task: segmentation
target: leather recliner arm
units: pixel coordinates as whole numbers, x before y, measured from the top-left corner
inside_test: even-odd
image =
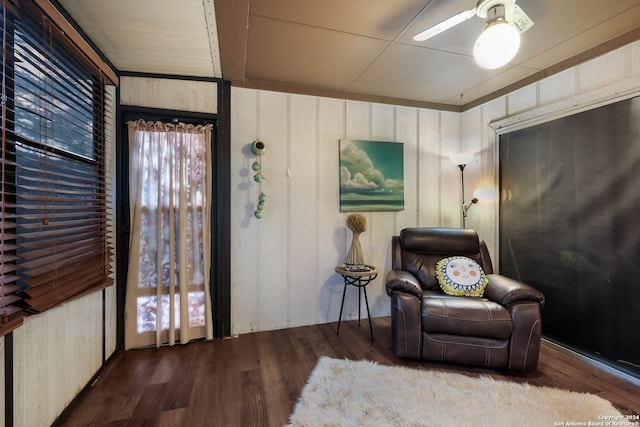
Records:
[[[508,277],[497,274],[487,274],[488,284],[484,292],[485,297],[504,306],[509,306],[515,302],[532,301],[538,302],[543,306],[545,298],[543,294],[534,288],[521,282]]]
[[[389,296],[395,291],[407,293],[413,295],[421,300],[423,295],[423,292],[418,280],[414,275],[404,270],[392,270],[387,273],[386,280],[386,291]]]
[[[541,331],[541,308],[544,303],[544,295],[534,288],[519,281],[497,274],[487,274],[488,284],[483,295],[491,300],[500,304],[510,311],[513,323],[513,329],[510,344],[509,362],[508,369],[524,371],[534,369],[538,363]]]

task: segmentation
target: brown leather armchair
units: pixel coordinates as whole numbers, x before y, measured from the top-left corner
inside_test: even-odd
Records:
[[[392,345],[396,355],[403,357],[526,371],[536,368],[539,355],[541,332],[541,308],[544,303],[544,295],[530,286],[510,278],[493,273],[492,263],[485,243],[472,229],[440,228],[405,228],[399,235],[392,238],[392,269],[386,275],[386,290],[391,299]],[[436,277],[436,265],[439,260],[456,255],[468,257],[478,262],[484,271],[488,280],[483,297],[450,296],[442,291]]]

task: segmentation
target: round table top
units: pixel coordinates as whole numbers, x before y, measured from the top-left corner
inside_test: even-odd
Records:
[[[348,264],[341,264],[343,265],[336,266],[335,269],[336,272],[344,276],[355,277],[360,277],[377,275],[378,272],[376,267],[371,265],[366,265],[369,269],[365,271],[354,271],[348,270]]]

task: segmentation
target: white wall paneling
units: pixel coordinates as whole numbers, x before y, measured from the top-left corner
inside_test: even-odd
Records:
[[[282,93],[270,92],[261,92],[259,98],[259,119],[260,137],[267,146],[267,153],[262,157],[263,173],[265,177],[264,190],[268,197],[266,204],[265,219],[278,218],[274,221],[260,220],[260,233],[257,242],[261,260],[259,272],[260,288],[260,317],[256,320],[267,329],[276,329],[290,323],[291,302],[289,264],[288,254],[292,249],[290,245],[290,222],[294,213],[289,210],[291,200],[287,172],[289,165],[290,136],[289,132],[290,114],[290,96]],[[296,248],[301,252],[304,248]]]
[[[287,232],[288,239],[287,252],[288,288],[286,292],[289,297],[288,303],[291,308],[287,319],[287,323],[298,324],[308,322],[310,312],[312,321],[319,317],[315,312],[318,308],[316,302],[321,291],[321,282],[316,279],[320,275],[319,254],[320,229],[318,219],[320,210],[318,205],[320,184],[318,154],[319,149],[318,130],[318,98],[306,96],[288,97],[290,112],[287,166],[285,172],[287,191],[287,205],[283,205],[290,216]],[[312,307],[313,311],[306,308]]]
[[[14,331],[14,426],[41,426],[50,425],[102,366],[103,312],[102,292],[96,292],[40,314],[26,318],[23,326]]]
[[[525,111],[535,107],[539,103],[538,96],[538,84],[533,84],[517,90],[511,93],[507,97],[507,106],[509,115],[513,115],[523,111]]]
[[[419,223],[418,213],[419,211],[419,190],[420,186],[419,171],[421,155],[419,145],[419,111],[413,108],[397,107],[395,114],[395,140],[399,142],[403,143],[404,159],[404,210],[400,211],[393,215],[393,231],[397,231],[405,227],[414,226]],[[389,269],[391,265],[390,256],[386,260],[385,267]],[[390,245],[387,249],[390,255]]]
[[[349,232],[344,225],[345,217],[339,210],[339,174],[337,168],[339,161],[339,152],[338,141],[346,135],[347,102],[340,100],[318,98],[317,156],[318,170],[318,221],[316,225],[318,232],[318,266],[320,287],[316,291],[317,300],[314,306],[314,323],[325,323],[339,312],[343,285],[342,278],[335,273],[333,267],[344,261],[343,256]]]
[[[626,48],[620,48],[578,66],[579,79],[581,92],[586,92],[623,80],[628,76],[626,71],[631,69],[625,65],[631,56],[626,54],[631,50]]]
[[[557,100],[569,97],[578,93],[579,90],[577,74],[577,70],[573,68],[559,73],[551,79],[545,79],[538,84],[539,88],[539,101],[541,105],[547,104]]]
[[[449,155],[462,151],[461,140],[461,118],[460,113],[440,112],[440,169],[441,185],[440,190],[442,193],[440,209],[440,225],[450,227],[462,227],[461,206],[461,195],[460,172],[458,168],[449,160]]]
[[[384,288],[384,276],[390,267],[390,239],[404,227],[419,225],[443,225],[439,211],[443,198],[449,198],[448,190],[443,192],[440,186],[457,188],[459,176],[442,151],[455,152],[459,151],[460,115],[405,107],[254,90],[234,87],[232,91],[232,219],[232,334],[238,334],[258,330],[267,330],[338,321],[344,280],[334,272],[335,266],[344,262],[352,237],[345,224],[347,214],[339,211],[339,140],[343,138],[402,142],[404,146],[405,210],[395,212],[364,212],[367,219],[367,231],[360,236],[366,262],[377,266],[381,273],[367,288],[372,316],[389,315],[390,306]],[[259,186],[253,180],[251,165],[255,158],[248,146],[258,136],[268,147],[262,159],[264,178],[263,189],[268,196],[262,220],[252,217]],[[349,286],[342,319],[358,318],[357,289]],[[449,224],[457,226],[457,201],[444,201],[451,212],[446,217]],[[444,179],[440,173],[444,158],[452,172]],[[361,317],[366,319],[366,309],[362,307]]]
[[[121,100],[121,105],[128,105],[155,108],[161,108],[179,111],[192,112],[199,112],[213,114],[217,114],[217,83],[208,81],[199,81],[144,77],[138,77],[122,76],[120,80]]]
[[[446,168],[450,163],[441,150],[442,144],[441,134],[442,130],[440,121],[443,113],[431,110],[417,110],[418,120],[417,126],[418,130],[416,147],[412,149],[418,161],[415,177],[415,183],[417,195],[416,206],[416,215],[417,221],[413,225],[435,226],[442,223],[441,207],[443,194],[442,187],[443,178],[442,171],[443,164]],[[405,181],[410,180],[410,176],[405,175]],[[457,135],[451,138],[456,139]],[[453,144],[450,139],[449,144]]]

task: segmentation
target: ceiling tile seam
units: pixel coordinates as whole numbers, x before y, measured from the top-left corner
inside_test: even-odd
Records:
[[[462,102],[465,94],[495,79],[499,79],[502,75],[516,68],[520,68],[529,70],[532,72],[520,80],[523,80],[530,76],[540,72],[541,70],[537,68],[530,67],[519,65],[515,65],[503,70],[501,73],[494,76],[487,80],[482,81],[474,85],[467,88],[463,91],[451,98],[443,101],[443,103],[447,103],[455,101],[453,100],[459,98]],[[462,106],[466,105],[463,102]]]
[[[595,24],[572,36],[560,41],[553,45],[551,45],[546,49],[538,53],[535,57],[530,58],[525,62],[529,62],[534,60],[541,55],[554,49],[563,44],[579,38],[583,35],[589,31],[593,30],[599,26],[616,17],[628,13],[628,11],[639,6],[636,4],[624,10],[609,17],[603,19],[599,22]],[[611,38],[600,44],[604,44],[608,41],[613,40],[624,35],[626,33],[622,33]],[[539,72],[543,70],[532,67],[529,67],[535,69]],[[519,63],[518,66],[521,66],[522,63]],[[590,50],[594,48],[590,48]]]
[[[431,4],[432,4],[433,0],[429,0],[414,16],[382,50],[346,88],[345,87],[345,92],[352,90],[352,88],[356,83],[384,54],[390,47],[394,45],[401,36],[407,31],[409,27],[413,25],[416,21]]]
[[[256,17],[261,18],[272,21],[276,21],[280,23],[284,23],[289,24],[321,30],[337,33],[355,36],[376,40],[388,42],[391,41],[384,38],[375,37],[363,34],[347,31],[326,27],[304,23],[296,21],[287,20],[268,16],[253,14],[250,13],[248,18],[252,17]]]

